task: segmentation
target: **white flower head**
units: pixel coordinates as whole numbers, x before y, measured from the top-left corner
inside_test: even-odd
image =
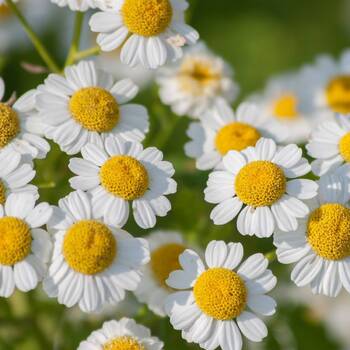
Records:
[[[184,21],[184,13],[188,6],[187,0],[117,0],[112,2],[112,8],[106,8],[103,12],[99,12],[93,15],[90,21],[91,30],[98,33],[97,42],[103,51],[111,51],[119,48],[122,63],[132,66],[141,65],[147,68],[154,69],[165,64],[168,61],[173,61],[182,56],[182,50],[181,46],[185,43],[190,44],[195,44],[199,37],[198,33]],[[180,45],[178,44],[179,40],[173,40],[180,36],[183,40]]]
[[[261,138],[254,147],[250,147],[241,152],[231,151],[223,158],[224,170],[211,172],[205,191],[205,200],[210,203],[217,204],[210,214],[214,224],[221,225],[231,221],[238,215],[237,224],[238,231],[243,235],[255,235],[259,237],[270,237],[277,227],[283,231],[296,230],[298,225],[297,218],[304,218],[309,212],[308,206],[302,201],[315,197],[317,193],[317,183],[311,180],[297,178],[306,174],[310,171],[310,166],[306,159],[302,157],[302,150],[293,144],[278,148],[273,140]]]
[[[210,108],[214,106],[219,96],[231,103],[237,97],[239,89],[237,84],[233,80],[233,73],[231,68],[221,57],[217,56],[210,51],[202,41],[194,46],[187,49],[182,59],[178,61],[169,67],[165,67],[159,71],[157,79],[160,89],[159,94],[163,103],[171,106],[174,113],[180,116],[187,115],[194,118],[199,118]]]
[[[52,260],[47,276],[44,281],[44,289],[49,297],[57,297],[59,303],[69,307],[78,305],[83,312],[97,312],[108,304],[116,304],[125,298],[125,291],[135,291],[141,279],[140,267],[149,261],[149,250],[147,242],[140,238],[135,238],[125,231],[118,228],[114,228],[95,217],[90,198],[87,194],[81,191],[75,191],[59,201],[59,207],[55,207],[52,219],[47,226],[54,234],[54,248]]]
[[[41,159],[45,158],[50,147],[46,140],[42,137],[44,127],[37,115],[35,109],[35,100],[36,92],[33,90],[29,91],[21,97],[11,106],[5,102],[1,102],[4,97],[5,89],[5,85],[2,79],[0,78],[0,152],[6,151],[16,157],[16,154],[20,154],[28,159],[33,158],[37,158]]]
[[[39,88],[36,100],[36,106],[45,125],[45,131],[46,137],[53,140],[60,145],[61,149],[68,154],[75,154],[80,152],[81,148],[88,143],[94,143],[101,146],[106,137],[111,134],[123,140],[134,141],[142,141],[149,127],[147,110],[141,105],[127,103],[138,93],[138,88],[129,78],[114,83],[111,75],[97,69],[92,61],[84,61],[76,65],[65,68],[65,77],[52,73]]]
[[[136,323],[133,319],[123,318],[119,321],[113,320],[107,321],[103,324],[102,328],[91,333],[91,335],[84,341],[80,343],[78,350],[111,350],[115,349],[122,350],[126,349],[143,350],[159,350],[163,349],[164,343],[155,337],[152,337],[149,329]]]
[[[193,250],[186,250],[180,257],[181,270],[172,272],[167,282],[171,288],[181,290],[170,295],[166,302],[166,309],[171,323],[176,330],[182,330],[182,337],[188,341],[199,344],[203,349],[212,350],[220,346],[224,350],[242,350],[242,338],[241,333],[251,341],[258,342],[267,336],[267,328],[264,323],[255,313],[265,316],[269,316],[275,313],[276,304],[275,300],[265,294],[272,290],[276,284],[276,278],[268,268],[268,260],[261,254],[254,254],[242,263],[243,253],[243,246],[239,243],[226,243],[222,241],[213,241],[208,244],[205,254],[206,266]]]
[[[39,282],[44,278],[47,268],[47,264],[50,258],[52,245],[49,234],[44,230],[41,227],[47,223],[52,214],[52,209],[50,205],[46,203],[35,204],[37,196],[29,193],[13,193],[8,196],[4,205],[0,207],[0,297],[10,297],[13,293],[16,287],[23,292],[27,292],[36,288]]]
[[[130,203],[132,203],[133,214],[136,222],[141,228],[150,228],[156,225],[156,216],[165,216],[171,208],[171,204],[165,196],[176,192],[177,184],[172,178],[174,174],[174,167],[170,162],[164,161],[162,152],[154,147],[144,148],[140,143],[132,142],[123,142],[116,138],[111,136],[106,138],[104,145],[100,146],[89,144],[81,149],[83,159],[77,158],[70,159],[69,169],[78,176],[71,178],[70,183],[73,188],[88,191],[92,196],[92,206],[95,217],[102,217],[107,224],[114,226],[122,227],[128,221]]]
[[[251,146],[255,146],[258,140],[263,137],[269,137],[280,143],[287,135],[286,130],[280,128],[272,121],[267,121],[263,118],[258,109],[254,104],[248,103],[243,103],[239,105],[235,113],[224,99],[220,98],[216,102],[215,107],[212,108],[203,115],[200,121],[191,123],[186,133],[192,140],[185,145],[185,152],[188,156],[196,159],[196,167],[201,170],[208,170],[214,168],[222,168],[222,159],[230,150],[241,151]]]
[[[328,174],[320,177],[318,196],[309,202],[310,214],[301,220],[297,229],[289,232],[276,231],[274,237],[274,243],[277,248],[277,259],[284,264],[296,263],[291,275],[292,281],[299,287],[310,285],[314,294],[321,294],[332,297],[337,297],[343,286],[350,294],[350,216],[349,201],[350,197],[349,184],[349,179],[338,174]]]
[[[64,7],[68,6],[70,10],[75,11],[85,12],[91,8],[95,8],[96,6],[96,0],[51,0],[52,3],[56,4],[60,7]]]

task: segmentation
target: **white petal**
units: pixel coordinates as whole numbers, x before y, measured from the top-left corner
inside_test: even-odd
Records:
[[[226,259],[222,265],[222,267],[224,267],[232,270],[236,268],[241,261],[243,257],[243,247],[241,243],[233,243],[231,242],[227,244],[228,251]]]
[[[305,286],[311,282],[317,275],[320,271],[322,267],[322,259],[314,254],[309,254],[301,259],[296,265],[293,270],[291,275],[291,279],[297,286],[301,287]]]
[[[227,246],[225,242],[223,241],[211,241],[208,245],[205,252],[205,256],[206,262],[209,268],[220,267],[223,265],[226,260],[227,256]]]
[[[251,279],[257,278],[258,277],[264,273],[267,268],[268,264],[268,260],[265,258],[263,254],[259,253],[258,253],[251,256],[243,262],[239,269],[238,268],[238,273],[246,278]]]
[[[37,228],[42,226],[48,223],[52,215],[53,210],[51,206],[47,203],[41,203],[35,207],[28,215],[25,220],[33,228]]]
[[[292,196],[294,196],[300,199],[309,199],[315,197],[317,194],[318,185],[315,181],[304,179],[296,179],[294,180],[288,181],[287,184],[286,192]]]
[[[263,321],[253,314],[249,312],[243,312],[239,317],[238,315],[237,322],[239,327],[243,334],[250,340],[254,342],[259,342],[264,338],[266,337],[268,333],[267,328]]]
[[[14,277],[15,283],[18,289],[24,292],[30,291],[36,287],[38,283],[38,277],[37,273],[34,268],[30,263],[25,260],[22,261],[14,265]]]
[[[214,224],[217,225],[222,225],[227,223],[234,219],[243,206],[243,203],[237,198],[239,197],[233,197],[235,198],[230,198],[225,200],[219,204],[211,211],[210,216],[211,220],[213,220]]]
[[[242,337],[236,324],[233,320],[228,320],[230,321],[224,321],[222,322],[220,331],[219,336],[220,345],[222,349],[223,350],[241,350],[242,346]]]
[[[260,314],[266,316],[270,316],[274,314],[276,310],[276,306],[277,306],[276,302],[272,297],[265,295],[252,295],[248,297],[248,301],[247,303],[249,307],[252,311]]]

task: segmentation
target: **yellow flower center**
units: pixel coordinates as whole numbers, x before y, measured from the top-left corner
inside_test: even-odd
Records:
[[[240,200],[245,204],[254,207],[268,206],[271,205],[280,199],[286,190],[286,179],[283,170],[275,164],[269,161],[253,161],[242,168],[237,175],[235,181],[235,187],[236,193]]]
[[[350,256],[350,209],[347,208],[340,204],[334,203],[324,204],[310,214],[307,226],[307,239],[313,250],[320,256],[329,260],[340,260]]]
[[[334,112],[343,113],[345,114],[350,113],[350,75],[342,75],[334,78],[329,82],[326,88],[326,98],[329,106]]]
[[[31,246],[32,240],[30,228],[23,220],[13,217],[4,217],[0,219],[0,264],[5,265],[14,265],[24,259],[30,254],[31,250]]]
[[[0,179],[0,205],[1,205],[5,204],[6,198],[6,188],[2,181]]]
[[[125,25],[131,33],[137,34],[141,36],[149,37],[158,35],[164,32],[168,27],[172,19],[173,12],[171,4],[169,0],[125,0],[121,10],[122,17]]]
[[[201,310],[207,315],[217,320],[230,320],[235,318],[240,315],[246,306],[247,298],[247,290],[245,284],[238,274],[226,268],[211,268],[200,275],[195,283],[193,291],[196,303]]]
[[[71,226],[64,237],[63,248],[63,255],[66,261],[71,268],[76,271],[83,274],[90,275],[98,274],[108,268],[114,260],[116,256],[117,242],[109,228],[105,225],[97,221],[91,220],[82,220]]]
[[[215,139],[215,145],[218,151],[221,155],[225,155],[228,151],[232,150],[241,151],[250,146],[255,146],[256,142],[260,139],[261,135],[257,129],[247,124],[239,122],[233,122],[221,128],[218,132]]]
[[[20,123],[16,112],[9,106],[5,104],[0,102],[0,148],[2,148],[9,144],[12,140],[19,133],[20,129]]]
[[[149,181],[148,173],[144,165],[133,157],[121,155],[123,156],[115,156],[107,160],[100,169],[100,178],[102,186],[109,192],[126,200],[133,200],[142,197],[147,190],[148,189]]]
[[[346,134],[340,139],[339,146],[339,151],[341,155],[346,162],[350,162],[350,132]]]
[[[151,263],[150,261],[152,271],[155,277],[161,286],[168,288],[165,282],[169,276],[171,272],[181,269],[179,262],[179,255],[183,253],[186,247],[180,244],[175,243],[171,243],[162,246],[152,252],[151,257]]]
[[[90,87],[86,88],[82,88],[73,94],[69,102],[69,108],[73,118],[87,130],[97,132],[107,132],[112,130],[118,123],[120,116],[119,106],[115,98],[107,91],[99,87]]]
[[[138,340],[133,337],[129,336],[124,336],[116,338],[115,339],[103,345],[103,349],[101,350],[145,350],[145,347],[137,341]]]
[[[294,95],[290,94],[286,94],[282,96],[276,101],[275,101],[273,109],[273,113],[278,119],[287,120],[292,120],[297,118],[298,116],[297,106],[298,102],[296,97]]]

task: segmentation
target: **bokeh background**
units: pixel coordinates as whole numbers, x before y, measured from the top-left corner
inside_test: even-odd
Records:
[[[236,80],[241,87],[240,100],[263,87],[267,79],[274,75],[296,68],[313,60],[317,54],[326,53],[337,55],[345,48],[350,47],[350,0],[344,0],[194,0],[190,1],[189,20],[210,48],[223,57],[233,66]],[[245,238],[235,232],[235,223],[215,227],[209,220],[210,205],[204,202],[203,193],[208,174],[195,170],[194,161],[185,158],[183,146],[186,140],[185,131],[190,120],[173,116],[168,107],[161,105],[157,93],[157,89],[148,73],[137,71],[132,72],[119,64],[116,58],[110,55],[99,59],[100,65],[120,77],[131,74],[144,87],[137,100],[148,107],[151,117],[151,130],[144,144],[158,146],[164,151],[165,158],[175,163],[178,192],[170,198],[174,207],[169,216],[158,220],[157,228],[179,230],[190,241],[203,248],[211,239],[223,239],[227,241],[242,241],[247,255],[258,251],[266,253],[272,250],[272,239]],[[137,303],[131,296],[120,306],[106,310],[102,315],[85,315],[77,309],[68,309],[46,298],[39,287],[36,291],[26,294],[17,292],[9,300],[0,298],[0,350],[73,350],[93,330],[100,327],[104,320],[128,315],[151,328],[153,333],[165,341],[165,350],[197,349],[181,340],[180,333],[172,330],[167,319],[162,320]],[[345,293],[334,299],[313,296],[308,288],[303,289],[295,287],[289,280],[289,269],[273,261],[271,268],[280,280],[274,294],[279,303],[278,311],[275,316],[269,319],[269,336],[265,342],[257,344],[245,342],[245,349],[278,350],[310,349],[327,350],[350,349],[350,296]],[[22,68],[23,63],[42,64],[13,16],[0,14],[0,75],[6,80],[8,98],[14,90],[19,95],[41,83],[47,74],[30,74]],[[60,9],[46,0],[19,0],[22,9],[57,59],[63,63],[69,44],[73,15],[68,9]],[[46,160],[36,162],[37,176],[34,183],[39,186],[42,199],[56,205],[59,198],[69,193],[68,179],[71,175],[67,167],[68,157],[61,153],[56,145],[52,145],[52,149]],[[147,234],[131,222],[126,228],[135,235],[140,236]],[[83,46],[88,47],[93,38],[85,25]]]

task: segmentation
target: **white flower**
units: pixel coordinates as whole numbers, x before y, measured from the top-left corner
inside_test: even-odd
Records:
[[[13,294],[15,287],[24,292],[33,290],[44,277],[51,252],[51,242],[48,233],[40,227],[46,224],[50,218],[52,213],[52,209],[50,205],[46,203],[41,203],[35,206],[36,198],[33,194],[27,193],[14,193],[9,195],[4,205],[0,207],[0,297],[9,297]]]
[[[156,225],[156,216],[165,216],[171,208],[171,204],[165,196],[176,192],[176,182],[172,179],[174,169],[171,163],[163,160],[163,153],[154,147],[145,148],[139,143],[125,143],[110,135],[102,147],[90,143],[81,149],[83,159],[77,158],[71,159],[69,166],[72,172],[78,175],[69,181],[73,188],[91,192],[94,216],[102,217],[107,224],[114,226],[122,227],[127,222],[129,215],[129,202],[132,202],[133,215],[136,222],[141,228],[150,228]]]
[[[133,319],[123,318],[119,321],[113,320],[104,323],[101,329],[93,332],[91,334],[86,340],[80,343],[78,350],[107,350],[118,349],[122,350],[126,349],[143,350],[162,350],[164,345],[157,337],[152,337],[149,329],[136,323]]]
[[[181,234],[173,231],[157,231],[150,234],[147,238],[150,247],[151,257],[149,264],[143,267],[143,278],[138,288],[135,292],[137,299],[142,303],[146,303],[150,309],[156,314],[163,317],[166,316],[164,305],[165,299],[172,291],[166,284],[166,280],[171,272],[180,269],[178,258],[181,253],[188,248],[188,244],[185,243]]]
[[[275,123],[266,121],[262,116],[254,104],[246,103],[242,103],[237,109],[236,114],[227,103],[221,98],[216,101],[216,106],[203,115],[200,122],[191,123],[187,132],[188,135],[192,140],[185,145],[185,153],[190,157],[196,158],[196,167],[201,170],[206,170],[214,168],[222,167],[222,158],[231,150],[241,151],[250,146],[255,146],[256,142],[262,137],[270,137],[278,142],[286,137],[285,130],[277,127]]]
[[[95,8],[96,7],[95,0],[51,0],[51,2],[56,4],[60,7],[64,7],[67,6],[73,11],[79,11],[84,12],[91,8]]]
[[[41,118],[46,125],[45,131],[46,137],[53,140],[60,145],[61,149],[68,154],[77,154],[86,143],[102,144],[107,135],[112,134],[124,140],[137,141],[142,141],[149,126],[147,110],[143,106],[134,104],[126,104],[138,93],[138,87],[129,79],[114,82],[112,76],[97,69],[94,63],[85,61],[65,69],[65,77],[52,73],[45,81],[45,85],[38,87],[38,95],[36,99],[36,106],[39,111]]]
[[[33,90],[29,91],[21,97],[11,106],[1,101],[4,96],[5,89],[3,80],[0,77],[0,152],[4,151],[11,152],[15,156],[16,153],[31,158],[37,158],[41,159],[45,158],[50,146],[41,136],[43,132],[43,125],[37,116],[34,109],[36,92]]]
[[[317,198],[309,202],[311,213],[299,223],[298,229],[290,232],[283,232],[277,231],[274,236],[274,243],[277,247],[277,257],[280,262],[286,264],[296,263],[291,275],[292,281],[299,287],[310,285],[314,294],[322,294],[333,297],[338,295],[343,286],[350,294],[350,210],[348,204],[350,196],[348,179],[336,174],[322,176],[319,182],[319,192]]]
[[[140,64],[147,68],[154,69],[165,64],[168,60],[173,61],[182,56],[182,44],[195,44],[199,37],[198,33],[184,21],[184,13],[188,6],[187,0],[119,0],[112,3],[112,9],[107,9],[103,12],[99,12],[93,15],[90,21],[91,31],[99,33],[97,37],[97,42],[103,51],[110,51],[120,48],[120,55],[122,63],[132,66]]]
[[[347,171],[349,174],[350,152],[350,123],[347,115],[336,115],[336,119],[333,121],[327,121],[322,123],[312,132],[311,137],[306,147],[308,153],[311,157],[316,158],[311,164],[312,170],[316,175],[321,176],[327,173],[343,170],[344,176]]]
[[[180,116],[187,115],[191,117],[198,118],[215,105],[218,97],[222,97],[228,102],[232,102],[237,96],[239,89],[237,85],[233,80],[233,72],[229,65],[220,57],[215,55],[202,42],[189,48],[182,59],[172,66],[166,67],[159,72],[157,80],[160,87],[159,94],[163,103],[171,106],[174,113]]]
[[[182,290],[169,296],[166,302],[166,309],[171,323],[176,330],[182,330],[182,336],[189,342],[198,343],[203,349],[212,350],[220,346],[224,350],[240,350],[242,346],[242,338],[241,333],[251,341],[258,342],[267,336],[267,328],[264,323],[255,313],[266,316],[275,314],[276,300],[264,294],[275,288],[276,278],[268,268],[268,260],[261,254],[255,254],[251,256],[240,265],[243,255],[243,246],[239,243],[226,243],[222,241],[213,241],[208,244],[205,254],[206,267],[194,251],[186,250],[180,257],[180,264],[183,270],[172,272],[167,282],[170,287]]]
[[[278,148],[273,140],[261,138],[254,147],[250,147],[241,152],[231,151],[223,158],[224,169],[220,171],[215,171],[210,174],[205,193],[205,201],[217,204],[210,216],[215,225],[221,225],[233,220],[238,214],[237,225],[238,231],[243,235],[255,235],[259,237],[270,237],[277,227],[283,231],[296,230],[298,225],[297,218],[304,218],[309,212],[308,206],[301,200],[313,198],[317,193],[317,183],[311,180],[296,178],[307,174],[310,170],[310,166],[306,159],[302,157],[302,150],[293,144]]]
[[[44,281],[44,289],[50,297],[57,297],[59,303],[71,307],[77,304],[83,312],[96,312],[100,310],[107,304],[115,304],[124,299],[126,290],[132,291],[136,289],[141,279],[140,267],[149,261],[149,250],[147,242],[143,239],[133,237],[127,232],[118,228],[112,228],[96,218],[92,209],[90,196],[81,191],[75,191],[59,201],[59,207],[54,207],[54,213],[48,227],[54,234],[54,248],[52,261],[47,276]]]

